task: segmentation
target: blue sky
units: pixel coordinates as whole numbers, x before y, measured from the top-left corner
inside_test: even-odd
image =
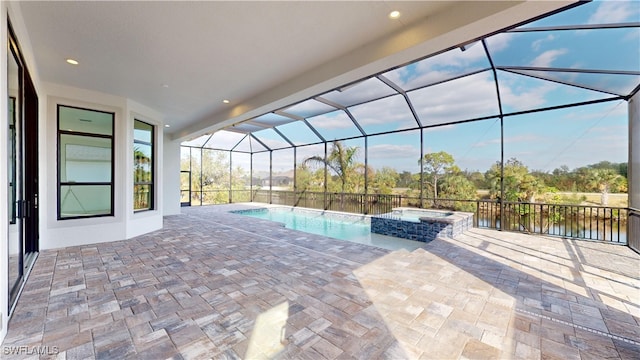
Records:
[[[550,171],[562,165],[574,168],[601,161],[627,162],[628,141],[627,104],[622,100],[593,105],[505,117],[504,136],[505,160],[515,156],[532,170]],[[422,124],[428,126],[500,114],[493,71],[480,71],[490,66],[482,43],[477,43],[463,51],[457,48],[382,75],[405,90]],[[618,70],[640,72],[640,28],[575,30],[499,34],[485,40],[496,67],[520,66],[547,69]],[[524,71],[519,74],[498,70],[498,83],[504,114],[540,108],[608,98],[629,93],[640,81],[640,75],[587,74],[570,71]],[[320,96],[346,106],[365,132],[370,134],[416,127],[416,121],[403,97],[377,79],[370,79],[355,85]],[[463,169],[485,171],[500,158],[500,120],[496,117],[485,120],[424,129],[424,152],[447,151],[453,155],[458,166]],[[525,26],[530,27],[562,25],[640,22],[640,1],[594,1]],[[417,172],[420,153],[420,131],[407,131],[388,135],[369,137],[369,164],[375,168],[389,166],[401,171]],[[327,140],[355,136],[360,133],[343,110],[313,116],[331,108],[315,100],[310,100],[283,111],[303,117]],[[319,138],[300,121],[276,127],[296,145],[318,142]],[[293,153],[290,149],[274,152],[274,172],[292,170]],[[253,133],[268,146],[277,149],[290,146],[274,131],[270,129]],[[242,136],[219,131],[210,142],[213,147],[225,149],[236,143]],[[298,147],[298,161],[312,155],[317,155],[323,146],[305,147]],[[525,74],[560,80],[598,90],[594,91],[530,77]],[[350,140],[347,145],[361,147],[360,161],[364,162],[364,139]],[[266,166],[258,164],[269,158],[264,155],[254,158],[254,168]],[[240,156],[234,164],[248,167],[246,156]],[[382,99],[360,105],[363,100],[390,95]],[[254,151],[263,148],[254,141],[252,145]],[[249,149],[249,141],[239,148]],[[474,72],[478,73],[454,79]]]

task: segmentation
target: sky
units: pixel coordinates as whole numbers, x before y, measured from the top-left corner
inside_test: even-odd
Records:
[[[464,50],[454,49],[381,75],[404,90],[423,126],[432,126],[423,130],[423,153],[445,151],[452,154],[460,169],[483,172],[500,159],[500,108],[497,95],[499,90],[502,110],[505,115],[534,109],[609,98],[630,93],[640,82],[640,28],[575,30],[499,34],[486,39],[486,47],[496,67],[527,67],[515,73],[503,70],[497,70],[498,89],[483,44],[479,41]],[[504,117],[504,159],[517,158],[532,170],[550,171],[563,165],[572,169],[601,161],[626,162],[628,154],[628,110],[626,101],[610,101],[598,104]],[[325,99],[344,105],[368,137],[368,164],[377,169],[387,166],[400,171],[418,172],[421,142],[419,130],[372,136],[377,133],[414,128],[418,125],[404,97],[375,77],[349,87],[321,95]],[[640,1],[613,1],[593,1],[522,27],[640,22]],[[356,136],[362,134],[343,110],[328,112],[329,106],[312,99],[282,111],[303,117],[328,141]],[[297,147],[297,161],[323,152],[323,146],[300,146],[322,140],[302,122],[297,121],[275,127]],[[289,144],[275,130],[267,129],[252,133],[265,145],[276,150],[273,154],[273,169],[275,173],[293,170],[293,152]],[[207,143],[207,147],[230,149],[242,139],[242,134],[220,131]],[[246,139],[235,150],[258,151],[266,149],[258,141]],[[268,153],[254,156],[254,169],[268,170]],[[360,147],[359,161],[364,162],[364,138],[345,141],[345,145]],[[572,70],[600,70],[633,72],[628,74],[581,73]],[[238,155],[233,164],[248,168],[249,156]],[[490,117],[485,120],[455,124],[449,123],[484,117]],[[282,121],[273,115],[255,121]],[[530,76],[570,83],[579,86],[571,86]],[[362,104],[366,99],[385,98]]]

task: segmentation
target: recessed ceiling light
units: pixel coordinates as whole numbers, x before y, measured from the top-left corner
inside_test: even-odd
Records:
[[[65,60],[67,61],[66,62],[73,65],[78,65],[79,63],[78,61],[74,59],[69,58]]]
[[[391,12],[390,12],[388,16],[392,19],[396,19],[400,17],[401,13],[399,11],[395,10]]]
[[[169,85],[167,84],[162,84],[161,86],[164,88],[169,88]]]
[[[164,126],[165,128],[169,128],[171,126],[169,124],[165,124]]]
[[[222,102],[226,104],[229,104],[230,102],[230,101],[226,99],[225,98]]]

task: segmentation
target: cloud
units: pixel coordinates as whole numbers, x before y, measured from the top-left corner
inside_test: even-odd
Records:
[[[419,170],[418,161],[420,158],[420,147],[411,145],[381,144],[369,146],[368,153],[368,157],[369,165],[378,170],[384,167],[388,167],[396,169],[399,172],[405,171],[416,172]],[[415,137],[415,142],[419,142],[419,137]]]
[[[265,129],[253,133],[253,136],[265,144],[268,148],[273,149],[278,149],[290,146],[281,136],[272,129]],[[263,149],[263,146],[259,143],[252,139],[254,149]]]
[[[637,22],[637,17],[640,13],[640,7],[637,3],[637,0],[625,1],[618,0],[616,1],[602,1],[594,14],[589,18],[588,23],[593,24],[618,23],[632,20]]]
[[[265,145],[271,149],[278,149],[290,147],[290,145],[286,142],[284,140],[280,141],[273,139],[266,139],[260,138],[260,139]],[[262,146],[258,144],[257,146],[261,148]]]
[[[206,147],[209,148],[228,150],[235,146],[235,145],[245,137],[245,134],[222,130],[220,130],[213,134],[210,140],[206,143]]]
[[[621,39],[626,42],[630,42],[634,41],[637,43],[640,39],[640,32],[636,31],[630,31]]]
[[[350,108],[350,110],[356,120],[363,128],[368,133],[372,133],[417,127],[418,125],[411,112],[404,98],[400,95],[393,96]]]
[[[560,56],[566,54],[568,51],[565,49],[557,49],[555,50],[549,50],[544,52],[538,56],[531,62],[531,66],[536,67],[550,67],[553,61]]]
[[[426,88],[409,92],[409,96],[423,125],[433,125],[486,116],[498,115],[497,97],[494,79],[491,72],[483,72]]]
[[[418,87],[452,78],[467,73],[481,69],[486,68],[490,66],[481,42],[472,43],[465,51],[455,48],[435,56],[430,57],[411,65],[406,66],[396,70],[390,71],[384,75],[404,89],[414,89]],[[506,47],[509,37],[495,35],[490,41],[492,51],[498,51]]]
[[[308,100],[297,104],[284,109],[283,112],[300,116],[306,117],[311,115],[329,111],[334,108],[330,106],[320,102],[313,99]]]
[[[239,167],[246,170],[247,174],[251,166],[251,158],[250,154],[240,153],[236,152],[232,152],[231,157],[231,161],[232,167],[234,170]]]
[[[345,113],[341,110],[321,115],[310,118],[308,120],[313,126],[319,129],[324,129],[328,130],[333,129],[343,129],[352,128],[355,126]]]
[[[420,158],[420,149],[414,146],[410,145],[379,144],[381,145],[377,145],[369,146],[368,155],[370,159],[400,159],[404,158],[408,156],[415,157],[416,161]]]
[[[534,87],[528,87],[519,89],[515,87],[511,87],[507,85],[501,86],[501,96],[503,103],[503,107],[509,107],[516,111],[526,110],[544,106],[547,101],[545,96],[559,86],[553,83],[549,83]]]
[[[531,46],[534,51],[539,51],[543,43],[553,41],[555,38],[556,37],[552,35],[548,35],[547,37],[540,39],[537,40],[532,43]]]
[[[547,103],[547,98],[548,94],[557,89],[560,85],[549,81],[537,80],[524,76],[503,72],[499,72],[499,76],[500,94],[504,111],[507,113],[514,111],[528,110],[540,107],[544,107]]]
[[[286,150],[282,150],[274,151],[273,156],[273,162],[272,167],[274,173],[279,172],[283,172],[293,170],[294,166],[293,158],[293,149],[288,149]]]
[[[375,77],[372,77],[341,89],[341,91],[336,90],[320,95],[324,98],[331,101],[348,106],[372,99],[390,95],[396,93],[393,89]]]
[[[500,33],[485,39],[485,40],[489,49],[491,53],[495,53],[499,52],[508,48],[510,42],[513,38],[513,34],[505,33]]]
[[[307,158],[314,156],[324,156],[324,147],[323,143],[318,145],[314,145],[304,146],[297,147],[296,153],[297,163],[301,163]],[[330,151],[332,145],[328,144],[328,150]]]

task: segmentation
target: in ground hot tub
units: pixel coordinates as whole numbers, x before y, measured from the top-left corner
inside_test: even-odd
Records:
[[[416,209],[414,208],[394,208],[392,212],[378,215],[371,216],[371,232],[375,233],[418,241],[427,242],[431,241],[437,237],[445,237],[454,238],[461,234],[473,226],[473,213],[448,211]]]

